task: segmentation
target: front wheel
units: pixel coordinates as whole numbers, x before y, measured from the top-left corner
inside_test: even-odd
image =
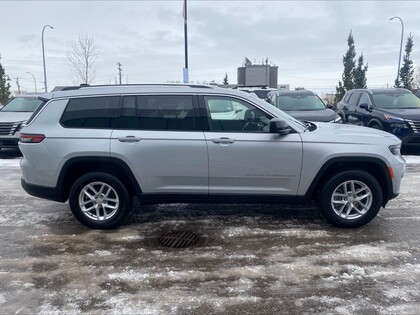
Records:
[[[337,226],[351,228],[359,227],[370,222],[377,214],[381,207],[383,196],[381,187],[377,180],[368,172],[357,170],[345,171],[341,172],[327,180],[321,191],[319,202],[321,211],[329,222]]]
[[[106,173],[95,172],[84,175],[74,182],[69,194],[69,201],[70,207],[75,217],[83,224],[91,228],[98,229],[106,229],[115,227],[119,225],[130,210],[131,204],[131,199],[127,190],[123,183],[115,177]]]

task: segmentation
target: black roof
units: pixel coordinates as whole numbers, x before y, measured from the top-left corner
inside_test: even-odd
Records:
[[[391,94],[396,92],[405,93],[412,93],[408,90],[403,88],[386,88],[376,89],[372,89],[366,88],[368,89],[354,89],[348,92],[366,92],[372,94]]]
[[[277,95],[280,96],[295,96],[299,95],[303,96],[307,95],[311,95],[315,96],[316,94],[313,92],[309,90],[279,90],[281,91],[276,91]]]

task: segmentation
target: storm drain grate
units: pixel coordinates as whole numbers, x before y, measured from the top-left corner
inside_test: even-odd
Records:
[[[159,243],[164,246],[166,247],[175,248],[184,248],[195,245],[197,243],[199,239],[198,235],[193,232],[189,231],[170,231],[165,234],[159,238]]]

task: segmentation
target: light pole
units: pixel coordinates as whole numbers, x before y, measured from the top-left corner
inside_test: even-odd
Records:
[[[36,81],[34,75],[30,72],[26,72],[26,73],[31,75],[34,81],[35,93],[37,93],[37,88]]]
[[[43,60],[44,78],[44,88],[46,93],[47,91],[47,86],[46,69],[45,60],[44,43],[44,32],[46,27],[49,27],[50,29],[54,29],[53,27],[49,25],[45,25],[43,28],[42,33],[42,48]]]
[[[396,82],[398,82],[399,77],[400,65],[401,61],[402,47],[403,43],[404,29],[404,25],[403,21],[399,16],[395,16],[395,17],[390,18],[390,20],[396,19],[396,18],[400,20],[402,28],[401,39],[400,46],[400,50],[398,64],[397,75]]]

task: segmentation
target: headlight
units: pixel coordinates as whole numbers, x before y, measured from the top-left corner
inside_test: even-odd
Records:
[[[391,145],[393,146],[389,146],[389,149],[393,155],[398,156],[402,155],[401,154],[400,149],[401,149],[401,145]]]
[[[396,128],[405,129],[409,129],[409,126],[407,124],[400,122],[402,123],[392,123],[390,124],[390,128]]]
[[[16,131],[20,131],[22,128],[23,127],[24,127],[27,122],[28,121],[22,121]]]
[[[330,121],[330,122],[335,123],[342,123],[342,120],[340,116],[338,116],[338,117]]]
[[[384,120],[389,121],[387,120],[391,120],[404,121],[404,119],[402,119],[402,118],[389,115],[385,114],[384,116]]]

